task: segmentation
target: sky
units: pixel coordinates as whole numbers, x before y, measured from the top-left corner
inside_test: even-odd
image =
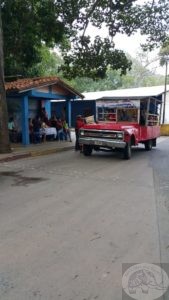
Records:
[[[125,35],[123,35],[117,34],[117,35],[114,40],[115,44],[117,49],[120,49],[128,53],[134,58],[136,58],[137,54],[141,51],[141,44],[142,44],[146,41],[146,37],[144,36],[142,36],[138,33],[135,34],[129,37]],[[157,74],[165,75],[165,67],[160,67],[159,64],[159,60],[156,60],[156,62],[152,62],[149,66],[149,69],[153,71]],[[159,51],[160,49],[159,48],[154,50],[153,51],[148,53],[149,61],[151,61],[155,60],[158,56]]]

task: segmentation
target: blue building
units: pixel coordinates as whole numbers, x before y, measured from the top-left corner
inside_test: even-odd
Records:
[[[54,76],[55,77],[44,77],[21,79],[12,82],[8,82],[5,84],[9,117],[14,117],[18,127],[22,134],[22,144],[27,145],[30,143],[29,138],[29,133],[28,118],[33,118],[40,113],[41,107],[45,107],[47,114],[50,119],[52,111],[56,113],[56,111],[52,108],[52,104],[51,100],[56,101],[55,103],[59,103],[64,102],[64,106],[62,103],[62,109],[60,112],[66,119],[70,127],[72,123],[71,119],[72,115],[71,106],[71,102],[78,98],[80,103],[84,96],[80,93],[74,89],[58,77]]]
[[[95,117],[96,117],[96,101],[94,100],[92,101],[91,99],[90,101],[82,99],[84,100],[82,102],[79,98],[78,100],[75,99],[70,101],[71,109],[71,120],[70,127],[75,127],[76,116],[79,115],[83,115],[81,116],[86,117],[92,115]],[[51,100],[51,108],[52,114],[56,114],[57,117],[61,117],[64,115],[66,107],[65,103],[67,103],[63,100],[59,101]]]

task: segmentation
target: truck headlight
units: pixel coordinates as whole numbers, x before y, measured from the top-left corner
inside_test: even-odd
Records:
[[[82,136],[84,136],[84,131],[82,129],[80,132],[81,137]]]
[[[122,139],[123,138],[123,134],[121,133],[117,133],[117,137],[118,139]]]

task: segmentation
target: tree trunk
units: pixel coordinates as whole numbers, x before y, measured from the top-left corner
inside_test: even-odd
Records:
[[[9,141],[8,122],[8,113],[6,100],[6,96],[4,80],[4,66],[3,47],[3,42],[2,29],[1,10],[1,5],[0,8],[0,153],[7,153],[11,152],[10,144]]]

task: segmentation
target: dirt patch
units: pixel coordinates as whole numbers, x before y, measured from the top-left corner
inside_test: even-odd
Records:
[[[48,180],[48,179],[41,177],[29,177],[23,176],[20,174],[19,173],[21,172],[5,171],[4,172],[0,172],[0,176],[12,177],[14,179],[14,183],[10,184],[13,186],[28,186],[29,184],[33,184]]]

